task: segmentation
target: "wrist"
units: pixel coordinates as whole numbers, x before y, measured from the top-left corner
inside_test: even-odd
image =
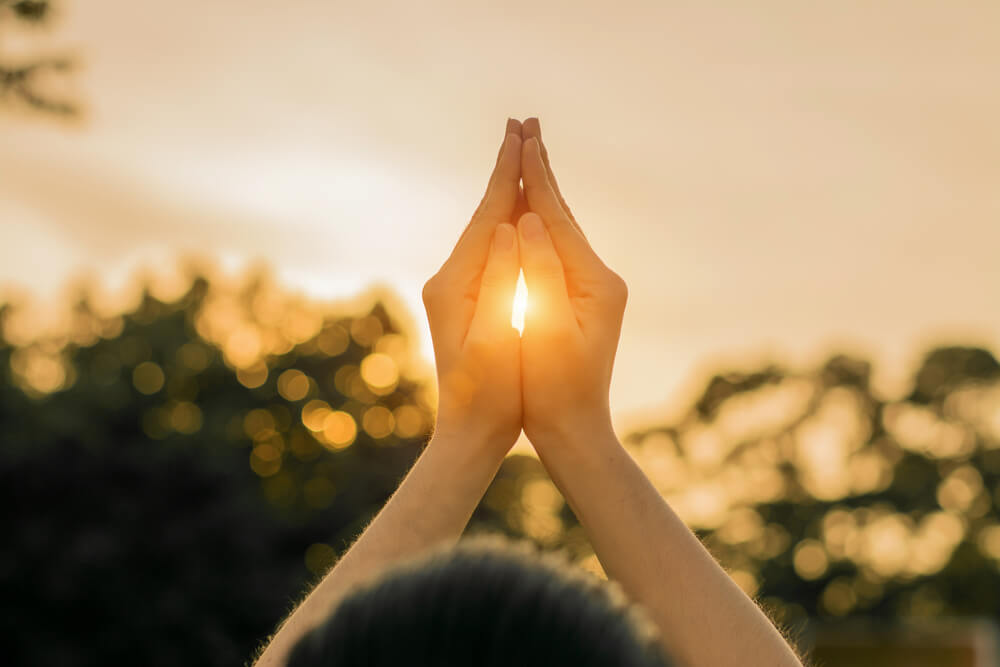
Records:
[[[452,450],[487,460],[495,460],[499,465],[516,440],[518,435],[513,435],[495,432],[472,425],[464,425],[453,422],[447,422],[439,420],[436,424],[427,447],[433,446],[438,449]]]
[[[482,487],[478,493],[483,493],[503,463],[504,455],[486,448],[465,438],[435,433],[428,442],[420,458],[438,469],[436,476],[439,482],[449,486],[468,486],[474,488]]]
[[[534,424],[526,423],[524,432],[537,450],[564,450],[571,451],[582,448],[589,451],[597,447],[619,444],[611,421],[610,414],[604,411],[595,411],[575,415],[573,418],[564,420],[547,420]]]

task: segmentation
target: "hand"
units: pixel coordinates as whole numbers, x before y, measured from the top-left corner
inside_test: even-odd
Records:
[[[521,176],[529,209],[518,221],[520,253],[530,301],[521,343],[521,363],[524,431],[536,448],[579,440],[582,433],[591,436],[612,432],[608,393],[628,290],[623,280],[597,257],[559,192],[540,133],[537,118],[525,121],[522,128]]]
[[[520,189],[521,149],[520,122],[511,119],[484,197],[450,256],[438,272],[424,285],[423,296],[434,346],[439,388],[439,406],[435,434],[456,442],[481,442],[502,458],[519,436],[522,425],[519,339],[517,330],[511,326],[512,301],[519,270],[519,256],[516,230],[510,223],[523,195]]]

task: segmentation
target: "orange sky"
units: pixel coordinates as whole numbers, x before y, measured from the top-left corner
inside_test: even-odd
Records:
[[[34,44],[74,47],[84,58],[76,83],[88,105],[87,123],[76,129],[13,116],[0,117],[0,281],[50,293],[86,268],[109,276],[189,250],[209,251],[231,263],[263,257],[284,280],[323,297],[351,294],[376,281],[397,289],[421,323],[419,287],[443,260],[482,195],[507,116],[539,115],[562,190],[597,250],[632,288],[612,397],[619,416],[647,410],[683,394],[705,369],[768,357],[810,362],[841,345],[884,360],[888,375],[910,363],[931,343],[951,338],[998,347],[1000,335],[1000,69],[1000,4],[992,0],[660,3],[519,2],[475,3],[192,2],[150,3],[91,0],[66,2],[60,22]]]

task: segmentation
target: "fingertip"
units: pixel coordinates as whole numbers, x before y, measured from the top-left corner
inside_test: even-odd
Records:
[[[536,212],[532,211],[527,211],[522,214],[518,220],[518,227],[525,220],[529,218],[536,218],[540,219],[540,216]]]
[[[519,133],[510,133],[506,134],[499,153],[497,163],[492,178],[498,178],[503,181],[509,183],[518,177],[522,168],[522,161],[520,156],[522,152],[521,137]]]
[[[539,215],[530,211],[521,216],[518,222],[518,230],[522,238],[528,241],[536,241],[545,237],[545,233],[544,223]]]
[[[506,124],[505,134],[516,134],[520,136],[522,132],[522,123],[518,120],[514,118],[508,118]]]

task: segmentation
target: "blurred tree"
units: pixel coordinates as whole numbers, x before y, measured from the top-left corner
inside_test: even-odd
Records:
[[[688,416],[677,424],[636,432],[629,439],[633,451],[674,505],[745,588],[771,608],[779,620],[794,626],[808,617],[877,616],[882,618],[953,615],[996,615],[1000,608],[1000,389],[1000,367],[989,350],[947,346],[929,352],[915,375],[912,395],[901,401],[883,400],[869,387],[870,365],[866,361],[837,355],[815,372],[795,373],[772,366],[755,372],[723,374],[712,379]]]
[[[6,663],[39,665],[140,664],[240,664],[285,615],[310,578],[322,573],[387,499],[419,451],[431,423],[422,388],[404,373],[409,347],[382,306],[353,316],[325,314],[259,280],[235,293],[224,293],[198,278],[180,299],[166,304],[147,292],[138,307],[120,317],[101,317],[84,298],[74,309],[72,329],[62,341],[39,341],[18,348],[0,340],[0,484],[5,532],[0,560],[0,612],[9,638]],[[0,310],[0,321],[9,324],[17,309]]]
[[[45,80],[55,74],[62,74],[73,68],[74,60],[65,56],[35,56],[27,59],[19,58],[11,62],[0,61],[0,99],[22,103],[35,110],[63,116],[73,116],[79,112],[79,107],[74,103],[55,97],[46,90]],[[52,14],[52,3],[48,0],[0,0],[0,20],[11,20],[32,26],[38,26],[46,22]]]
[[[383,305],[350,313],[304,301],[260,275],[234,288],[198,276],[176,297],[156,296],[150,287],[136,306],[121,315],[102,314],[86,295],[77,301],[68,332],[42,340],[26,339],[16,306],[0,306],[0,517],[6,527],[0,558],[0,608],[13,664],[84,665],[122,662],[232,664],[245,661],[312,580],[324,572],[390,496],[421,448],[431,425],[429,389],[409,374],[410,343]],[[1000,368],[988,350],[954,347],[931,350],[914,376],[914,391],[904,400],[885,399],[870,387],[870,363],[840,354],[813,371],[794,372],[774,364],[749,373],[719,373],[678,422],[633,432],[625,444],[674,508],[699,533],[741,586],[770,608],[779,621],[794,627],[807,617],[993,615],[1000,611]],[[530,538],[546,548],[564,548],[580,565],[601,574],[585,534],[536,457],[510,455],[473,516],[472,531],[489,530]]]

